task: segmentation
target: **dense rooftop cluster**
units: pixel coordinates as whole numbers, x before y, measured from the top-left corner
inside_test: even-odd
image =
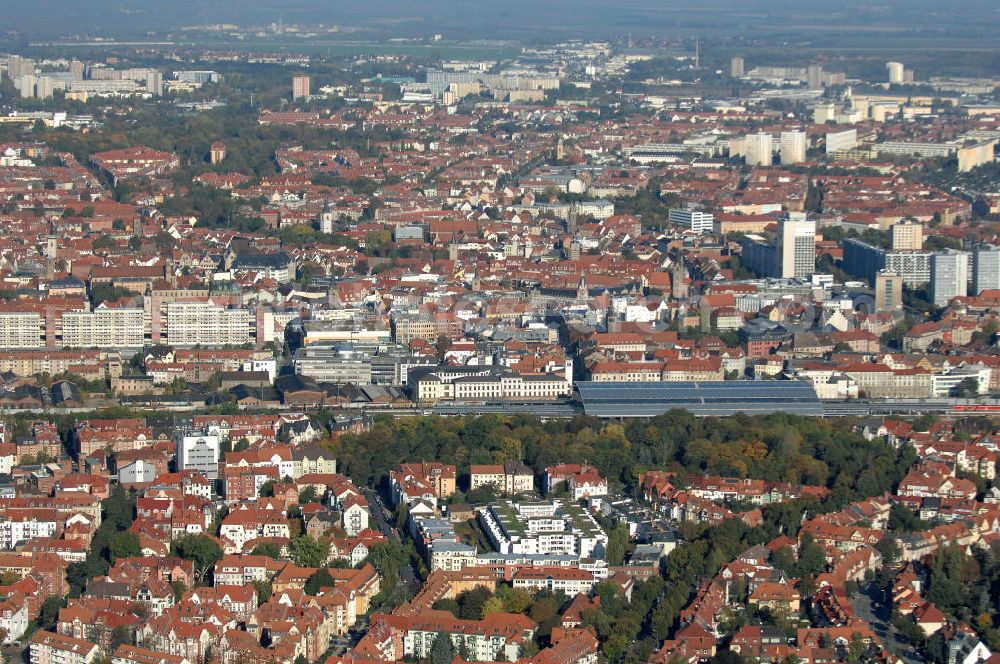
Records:
[[[106,58],[0,56],[0,410],[0,643],[20,647],[31,664],[338,664],[406,661],[544,664],[747,662],[971,664],[1000,657],[1000,483],[997,479],[1000,299],[1000,109],[995,78],[926,76],[895,61],[860,73],[847,61],[754,65],[751,54],[694,51],[634,48],[630,41],[537,45],[495,62],[235,53],[225,49],[122,48]]]

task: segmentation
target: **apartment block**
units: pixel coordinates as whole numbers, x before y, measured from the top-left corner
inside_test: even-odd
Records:
[[[145,345],[144,322],[144,311],[140,309],[123,309],[103,308],[91,312],[75,311],[63,313],[62,324],[62,333],[63,346],[71,348],[141,348]]]
[[[247,344],[251,341],[252,318],[250,310],[239,308],[230,309],[207,302],[171,302],[167,307],[167,343],[173,346],[231,346]]]

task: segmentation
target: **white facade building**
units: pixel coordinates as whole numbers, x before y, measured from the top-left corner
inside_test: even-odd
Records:
[[[62,316],[63,334],[63,345],[72,348],[143,348],[145,341],[144,336],[144,311],[140,309],[124,309],[102,308],[91,312],[75,311],[67,312]]]
[[[781,278],[808,278],[815,270],[815,222],[807,219],[790,218],[781,221],[779,228],[781,257]]]
[[[961,251],[949,250],[949,251],[933,254],[930,263],[930,293],[933,304],[939,307],[945,307],[953,298],[967,295],[967,288],[969,276],[969,254]]]
[[[762,132],[746,137],[746,154],[745,161],[748,166],[771,166],[773,159],[773,140],[771,135],[765,132]]]
[[[669,210],[668,217],[671,223],[687,227],[693,232],[698,233],[708,233],[712,232],[714,223],[714,214],[695,210],[691,210],[680,208],[673,208]]]
[[[207,302],[171,302],[167,307],[167,343],[173,346],[229,346],[242,345],[250,342],[251,320],[251,312],[246,309],[229,309]]]
[[[785,131],[780,133],[779,154],[781,165],[793,165],[806,161],[807,141],[807,136],[805,132],[800,130],[794,131]]]
[[[178,432],[175,437],[177,465],[178,470],[193,470],[200,471],[208,480],[214,480],[218,478],[218,463],[220,459],[220,438],[218,433],[204,434]]]

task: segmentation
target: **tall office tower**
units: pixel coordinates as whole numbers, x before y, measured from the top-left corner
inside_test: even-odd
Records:
[[[147,91],[156,96],[161,95],[163,90],[162,73],[154,70],[149,72],[145,81],[145,87]]]
[[[47,76],[41,76],[36,78],[36,87],[35,96],[40,99],[50,99],[53,95],[54,87],[52,78]]]
[[[745,62],[743,57],[739,56],[734,56],[731,58],[730,75],[734,78],[742,78],[745,73]]]
[[[984,244],[976,247],[973,253],[973,295],[978,295],[987,290],[995,290],[1000,289],[1000,247]]]
[[[293,99],[298,99],[310,97],[310,76],[294,76],[292,83],[292,95]]]
[[[904,64],[897,62],[887,62],[886,67],[888,74],[888,82],[891,84],[900,84],[904,82]]]
[[[781,220],[779,227],[779,245],[781,253],[781,278],[808,278],[815,270],[815,222],[807,219],[803,213],[796,214],[792,213],[791,217]]]
[[[903,305],[902,294],[903,279],[897,274],[893,272],[883,270],[878,273],[875,280],[875,302],[877,311],[888,311],[901,309]]]
[[[909,221],[903,221],[892,225],[890,228],[891,236],[891,247],[893,251],[904,250],[918,250],[922,249],[923,235],[923,228],[921,224]]]
[[[779,153],[781,165],[792,165],[806,161],[807,137],[806,132],[799,130],[793,131],[785,131],[780,134]]]
[[[21,98],[31,98],[35,96],[36,87],[38,79],[34,74],[21,74],[14,81],[14,85],[19,91]]]
[[[808,65],[807,72],[807,85],[809,89],[814,90],[823,89],[823,66],[818,64]]]
[[[763,132],[746,137],[747,144],[745,161],[747,165],[754,166],[770,166],[773,160],[772,137],[770,134]]]
[[[16,80],[18,77],[26,75],[34,75],[36,69],[34,60],[15,55],[7,58],[7,73],[11,80]]]
[[[969,273],[969,253],[953,250],[949,250],[931,255],[930,276],[930,293],[933,304],[939,307],[944,307],[955,297],[967,295],[967,289]]]
[[[813,109],[813,124],[823,124],[836,119],[836,105],[832,102],[824,102],[816,105]]]

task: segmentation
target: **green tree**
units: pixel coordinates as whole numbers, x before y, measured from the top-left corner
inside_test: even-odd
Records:
[[[172,553],[180,558],[194,562],[196,579],[201,583],[205,583],[215,563],[222,559],[223,552],[217,541],[206,535],[189,534],[173,542],[171,546]]]
[[[976,398],[979,394],[979,384],[976,378],[970,377],[965,378],[956,385],[954,389],[954,395],[959,398]]]
[[[273,588],[271,582],[266,580],[257,580],[253,582],[257,597],[258,604],[264,604],[270,599],[273,593]]]
[[[504,603],[504,611],[510,613],[525,613],[530,607],[533,601],[531,595],[523,589],[516,588],[502,583],[497,589],[496,594]]]
[[[463,619],[472,620],[478,620],[483,617],[484,609],[487,601],[492,598],[493,594],[489,589],[481,586],[462,592],[457,599],[460,609],[459,617]]]
[[[110,561],[112,563],[119,558],[140,556],[142,552],[138,537],[133,533],[129,531],[124,531],[115,534],[109,541]]]
[[[529,615],[531,619],[538,623],[543,623],[554,620],[558,613],[559,605],[553,597],[550,596],[546,597],[542,597],[534,602],[530,610]]]
[[[374,567],[382,579],[383,588],[382,592],[387,596],[392,595],[399,581],[399,570],[402,565],[407,564],[406,555],[399,545],[389,542],[380,542],[371,547],[366,561]]]
[[[435,636],[435,638],[429,653],[428,662],[431,664],[450,664],[454,660],[457,653],[451,640],[450,636],[442,632],[438,632]]]
[[[279,544],[271,542],[265,542],[256,545],[252,551],[252,555],[262,555],[277,560],[281,558],[281,547]]]
[[[629,542],[628,526],[624,523],[619,523],[611,530],[607,547],[607,561],[609,565],[623,565]]]
[[[460,608],[458,603],[455,599],[448,598],[437,600],[431,606],[435,610],[448,611],[457,618],[459,617]]]
[[[45,599],[40,607],[38,621],[39,628],[48,631],[54,631],[56,623],[60,609],[64,608],[66,604],[65,598],[55,595],[48,595]]]
[[[131,644],[131,634],[128,627],[124,625],[119,625],[112,629],[109,641],[109,651],[113,651],[123,644]]]
[[[304,592],[308,595],[314,596],[319,594],[322,588],[334,586],[334,580],[326,568],[322,567],[311,575],[304,586]]]
[[[798,566],[799,576],[810,576],[814,577],[824,571],[826,567],[826,556],[823,548],[814,539],[810,533],[804,533],[800,539]]]
[[[299,503],[304,505],[313,502],[318,503],[322,501],[322,496],[317,496],[317,492],[315,486],[311,485],[305,488],[299,495]]]
[[[329,543],[325,541],[315,539],[307,535],[302,535],[292,540],[290,548],[292,560],[298,565],[305,567],[320,567],[325,564],[329,556],[330,550]]]
[[[793,576],[797,575],[797,562],[791,548],[787,546],[782,546],[775,550],[771,556],[771,562],[774,567],[783,571]]]
[[[491,614],[504,612],[505,608],[505,604],[503,600],[496,596],[493,596],[486,601],[483,605],[481,618],[485,618]]]

